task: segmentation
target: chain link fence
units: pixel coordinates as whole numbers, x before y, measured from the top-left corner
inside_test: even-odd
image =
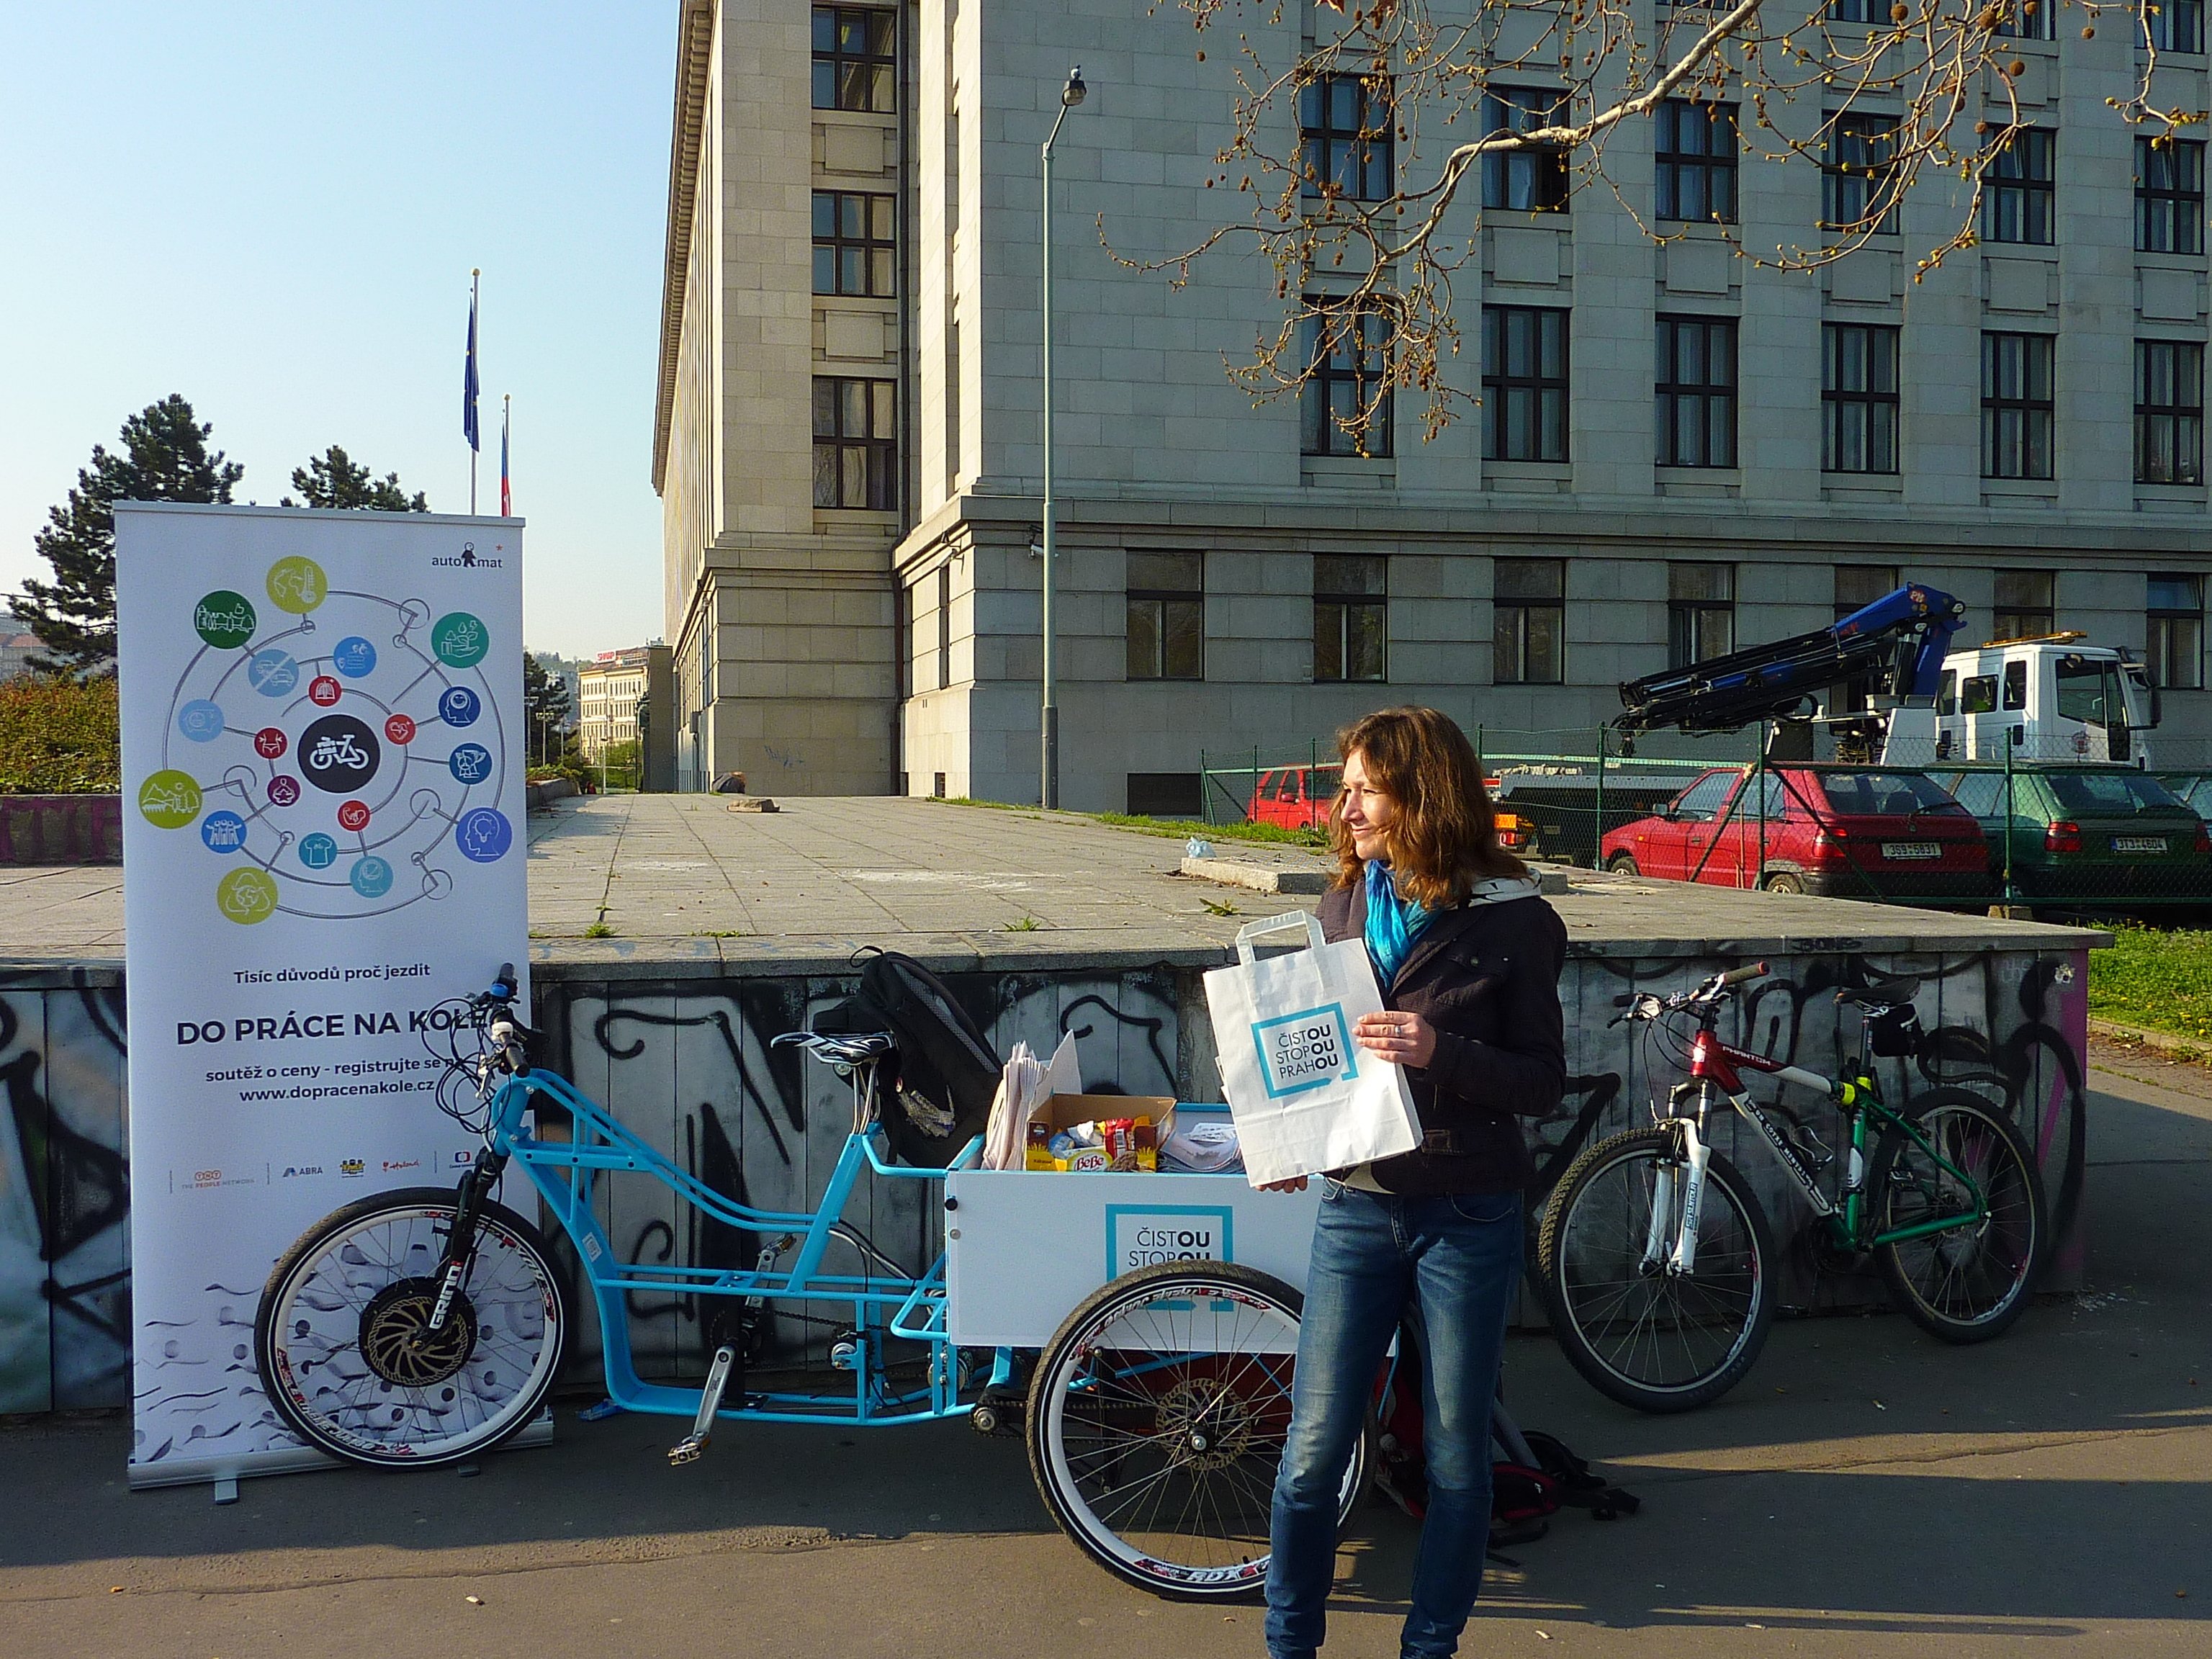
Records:
[[[2202,813],[2212,813],[2212,766],[2149,768],[2069,754],[2025,754],[2006,732],[1956,758],[1943,753],[1908,766],[1824,735],[1760,726],[1723,736],[1651,733],[1627,753],[1611,728],[1516,728],[1471,726],[1497,804],[1502,838],[1522,856],[1658,878],[1953,909],[2012,906],[2041,917],[2129,918],[2197,926],[2212,915],[2212,847]],[[1341,767],[1318,740],[1303,754],[1260,750],[1203,757],[1204,820],[1324,831]]]

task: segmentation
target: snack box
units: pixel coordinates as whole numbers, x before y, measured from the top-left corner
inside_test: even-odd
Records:
[[[1043,1124],[1049,1133],[1069,1128],[1078,1124],[1110,1119],[1146,1117],[1155,1127],[1156,1145],[1163,1144],[1172,1132],[1176,1103],[1173,1097],[1137,1097],[1120,1095],[1054,1094],[1031,1115],[1030,1125]],[[1084,1163],[1054,1162],[1050,1168],[1104,1170],[1109,1165],[1102,1151],[1095,1155],[1081,1154]],[[1046,1167],[1033,1162],[1028,1166],[1033,1170]]]

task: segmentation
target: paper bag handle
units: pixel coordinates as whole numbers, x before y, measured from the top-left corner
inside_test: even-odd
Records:
[[[1236,945],[1240,963],[1249,966],[1255,961],[1253,942],[1269,934],[1303,926],[1307,936],[1306,944],[1310,948],[1319,949],[1327,943],[1318,917],[1311,912],[1297,909],[1249,923],[1241,927],[1237,936]]]

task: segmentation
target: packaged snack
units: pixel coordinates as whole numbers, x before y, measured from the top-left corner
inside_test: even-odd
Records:
[[[1140,1119],[1136,1121],[1133,1133],[1133,1156],[1136,1169],[1141,1171],[1157,1171],[1158,1166],[1156,1130],[1148,1120]]]
[[[1079,1146],[1065,1156],[1055,1158],[1054,1168],[1069,1172],[1103,1172],[1112,1166],[1104,1148],[1098,1146]]]
[[[1024,1164],[1026,1170],[1033,1171],[1051,1171],[1056,1167],[1049,1145],[1051,1132],[1048,1124],[1032,1120],[1027,1126]]]

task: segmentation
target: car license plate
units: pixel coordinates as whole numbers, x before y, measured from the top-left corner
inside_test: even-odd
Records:
[[[1940,843],[1925,842],[1886,842],[1881,844],[1882,857],[1893,860],[1932,860],[1941,857]]]
[[[2161,836],[2115,836],[2112,842],[2112,850],[2118,854],[2163,854],[2167,851],[2167,839]]]

